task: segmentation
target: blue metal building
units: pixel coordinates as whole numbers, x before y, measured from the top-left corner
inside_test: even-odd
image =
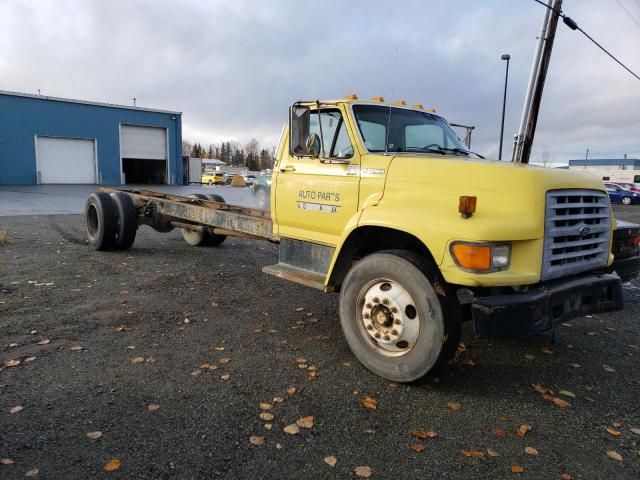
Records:
[[[100,184],[109,185],[134,184],[181,184],[183,177],[181,113],[176,112],[0,91],[0,184]]]

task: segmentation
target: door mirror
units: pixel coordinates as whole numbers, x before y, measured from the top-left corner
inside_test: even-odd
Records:
[[[309,155],[307,147],[307,141],[310,135],[310,110],[308,107],[297,105],[293,105],[290,109],[289,135],[290,151],[290,155],[301,156],[305,156]]]
[[[314,133],[310,133],[307,137],[305,146],[307,155],[314,157],[318,157],[320,155],[321,145],[321,140],[318,134]]]

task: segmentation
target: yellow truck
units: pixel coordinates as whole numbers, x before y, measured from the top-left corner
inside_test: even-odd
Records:
[[[271,190],[271,212],[225,204],[220,196],[176,196],[141,190],[104,189],[91,195],[86,206],[86,226],[89,243],[99,250],[131,247],[138,226],[146,224],[163,233],[179,227],[186,241],[193,245],[220,245],[228,235],[279,243],[279,264],[263,267],[265,273],[339,295],[340,322],[351,351],[370,371],[396,382],[410,382],[446,365],[458,347],[463,321],[473,321],[475,334],[480,337],[536,335],[576,316],[622,309],[622,291],[619,276],[608,273],[613,257],[611,253],[612,216],[609,198],[600,180],[586,173],[487,160],[467,150],[444,118],[417,105],[409,106],[403,101],[388,103],[379,97],[365,101],[352,95],[338,100],[296,102],[289,110],[289,119],[278,145]]]

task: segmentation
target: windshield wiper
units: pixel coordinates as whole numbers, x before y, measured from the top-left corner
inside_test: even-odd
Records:
[[[467,155],[472,154],[482,159],[485,159],[485,157],[475,152],[468,150],[460,148],[455,148],[439,147],[439,150],[444,152],[448,151],[456,153],[462,153]]]
[[[446,154],[441,147],[435,148],[412,147],[411,147],[404,147],[401,151],[407,152],[406,151],[414,150],[423,152],[438,153],[442,155]]]

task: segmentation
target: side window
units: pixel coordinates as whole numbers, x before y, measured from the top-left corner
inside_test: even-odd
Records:
[[[634,178],[633,182],[636,183],[640,183],[640,175],[635,175]]]
[[[331,110],[333,111],[322,111],[319,118],[317,112],[312,112],[310,119],[310,133],[315,133],[324,140],[324,156],[332,158],[348,158],[353,156],[353,148],[340,112]],[[320,129],[320,119],[322,123],[322,136]]]
[[[610,177],[608,176],[603,176],[602,179],[604,181],[609,181],[610,179]]]

